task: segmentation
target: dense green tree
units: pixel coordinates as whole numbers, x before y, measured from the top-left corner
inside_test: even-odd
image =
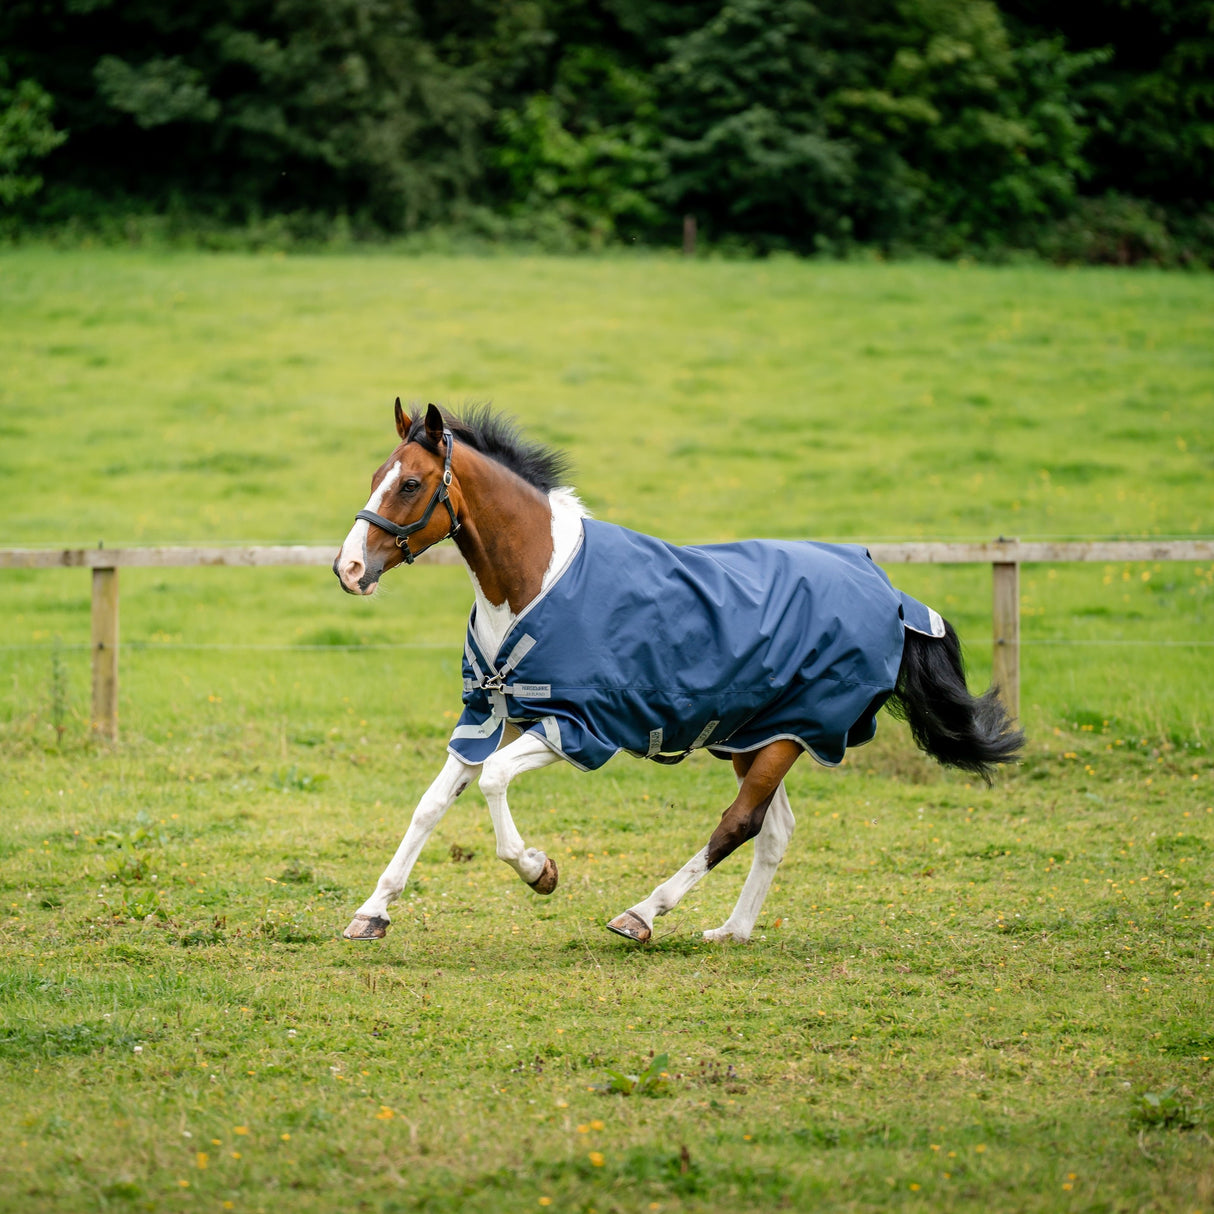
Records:
[[[1214,5],[1208,0],[1072,0],[1064,6],[1039,0],[1004,0],[1003,8],[1034,37],[1047,30],[1077,50],[1106,49],[1105,66],[1082,82],[1077,97],[1086,108],[1092,136],[1084,151],[1091,168],[1089,193],[1113,190],[1162,203],[1208,208],[1214,195]]]
[[[863,2],[828,10],[801,0],[733,0],[704,26],[677,40],[660,76],[670,172],[661,186],[673,204],[709,215],[716,230],[781,234],[800,248],[855,237],[889,243],[930,239],[988,243],[1029,223],[1064,212],[1074,194],[1083,132],[1068,93],[1070,78],[1092,60],[1066,54],[1056,41],[1013,47],[996,6],[983,0],[905,0],[901,3]]]
[[[660,191],[674,208],[698,214],[714,233],[780,234],[802,245],[845,224],[856,184],[856,147],[846,135],[832,130],[826,110],[826,99],[847,74],[846,56],[832,40],[832,22],[807,0],[736,0],[725,5],[702,26],[672,40],[670,57],[659,69],[666,175]]]
[[[288,216],[296,229],[324,232],[339,215],[367,234],[448,225],[592,245],[626,238],[674,243],[683,213],[694,213],[709,237],[759,248],[842,250],[855,242],[942,252],[1035,246],[1062,258],[1183,260],[1214,255],[1214,11],[1209,0],[1082,0],[1060,7],[1037,0],[493,0],[202,0],[172,7],[146,0],[5,0],[0,24],[0,202],[27,221],[95,223],[134,212],[176,215],[188,223],[255,224],[268,216]]]
[[[7,206],[38,193],[43,180],[36,168],[36,164],[66,140],[66,133],[56,130],[51,119],[53,99],[35,80],[23,79],[10,88],[8,65],[0,58],[0,206]]]
[[[480,174],[481,134],[489,119],[488,74],[482,62],[463,63],[440,57],[412,5],[401,0],[281,0],[260,4],[223,0],[180,6],[125,0],[12,0],[0,21],[5,44],[19,44],[23,58],[62,104],[73,134],[72,147],[56,164],[60,207],[70,210],[90,199],[133,201],[160,208],[176,203],[237,220],[271,210],[349,210],[389,229],[406,229],[444,217]]]
[[[568,225],[595,244],[611,238],[670,238],[677,225],[660,194],[659,183],[667,168],[659,152],[663,119],[657,107],[654,71],[667,53],[668,40],[707,20],[718,5],[710,0],[647,0],[544,0],[541,7],[544,51],[516,81],[513,97],[503,95],[489,191],[516,217],[529,218],[533,226]]]

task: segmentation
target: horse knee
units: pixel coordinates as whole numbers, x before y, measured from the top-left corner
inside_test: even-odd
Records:
[[[483,765],[478,782],[479,788],[488,801],[500,797],[504,797],[509,783],[509,775],[506,765],[491,756]]]
[[[423,802],[415,809],[413,817],[413,824],[428,834],[436,827],[443,816],[445,811],[445,805]]]

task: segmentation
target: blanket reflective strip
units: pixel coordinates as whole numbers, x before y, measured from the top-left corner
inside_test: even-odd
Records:
[[[912,631],[939,639],[945,636],[944,620],[936,611],[900,591],[903,623],[906,628]]]

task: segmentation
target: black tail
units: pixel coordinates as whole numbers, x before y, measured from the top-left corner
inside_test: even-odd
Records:
[[[943,764],[972,772],[990,783],[994,764],[1014,761],[1026,741],[1023,733],[1011,720],[993,688],[977,698],[968,692],[960,643],[952,626],[945,620],[945,635],[939,639],[908,630],[896,685],[887,706],[894,716],[907,721],[916,745]]]

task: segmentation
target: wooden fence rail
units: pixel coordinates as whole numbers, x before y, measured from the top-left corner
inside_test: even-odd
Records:
[[[1013,717],[1019,717],[1020,685],[1019,567],[1025,563],[1214,561],[1214,540],[1023,541],[1002,538],[987,542],[910,542],[870,544],[868,548],[877,564],[991,564],[992,573],[993,643],[992,680]],[[92,570],[92,725],[97,734],[115,741],[118,735],[119,575],[120,568],[235,566],[240,567],[330,566],[339,545],[325,546],[297,545],[233,547],[209,546],[117,548],[0,548],[0,568],[85,568]],[[417,564],[457,564],[460,558],[452,545],[432,548],[417,559]]]

